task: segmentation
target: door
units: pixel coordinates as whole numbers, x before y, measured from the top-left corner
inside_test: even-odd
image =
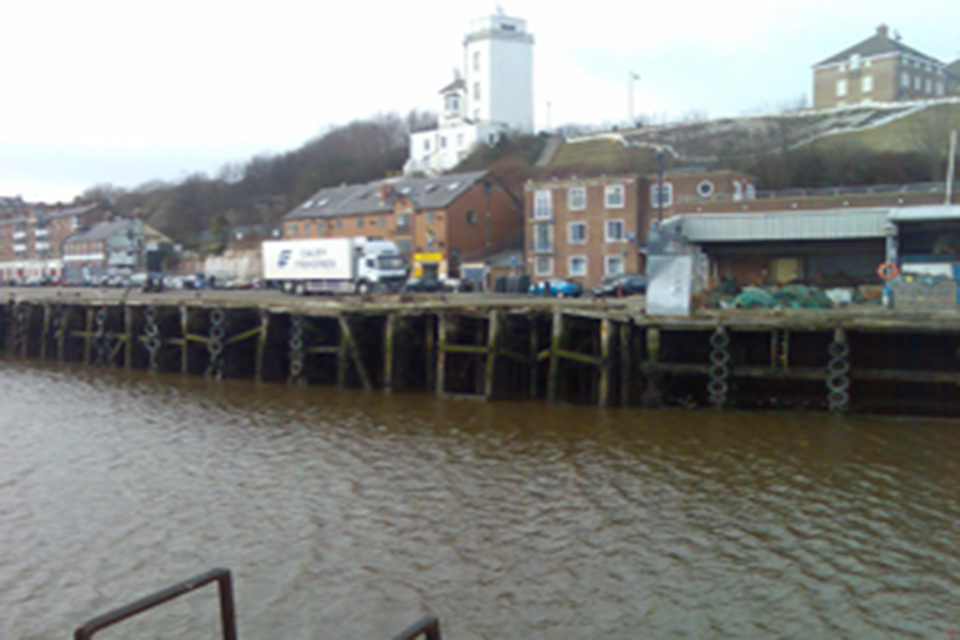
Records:
[[[773,266],[774,278],[777,283],[785,284],[795,280],[800,279],[801,275],[800,270],[800,260],[796,258],[783,258],[773,260]]]

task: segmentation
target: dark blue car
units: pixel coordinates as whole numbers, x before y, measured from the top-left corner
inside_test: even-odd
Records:
[[[536,282],[530,286],[529,292],[534,295],[565,297],[579,297],[583,292],[583,288],[580,283],[556,277]]]

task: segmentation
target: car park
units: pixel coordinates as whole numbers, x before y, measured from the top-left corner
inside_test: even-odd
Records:
[[[579,297],[583,292],[583,286],[577,282],[555,277],[536,282],[530,286],[529,293],[534,295],[564,297]]]
[[[646,275],[638,274],[619,274],[621,275],[609,276],[598,285],[594,286],[591,290],[592,295],[596,297],[612,297],[636,295],[641,295],[646,293],[648,279]]]

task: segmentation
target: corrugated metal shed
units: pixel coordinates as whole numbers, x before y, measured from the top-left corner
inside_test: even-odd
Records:
[[[926,206],[906,207],[899,209],[892,210],[889,217],[892,221],[899,222],[921,221],[944,220],[960,220],[960,205],[928,205]]]
[[[813,211],[790,211],[755,213],[688,214],[674,217],[663,223],[666,228],[679,228],[681,236],[689,242],[702,243],[720,242],[826,240],[861,238],[881,238],[887,234],[891,209],[887,208],[852,209],[840,209]]]

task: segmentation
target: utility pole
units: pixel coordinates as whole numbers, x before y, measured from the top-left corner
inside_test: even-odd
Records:
[[[952,197],[953,184],[955,176],[956,153],[957,141],[957,131],[955,128],[951,133],[950,142],[948,164],[948,170],[946,180],[946,189],[945,205],[951,205]]]

